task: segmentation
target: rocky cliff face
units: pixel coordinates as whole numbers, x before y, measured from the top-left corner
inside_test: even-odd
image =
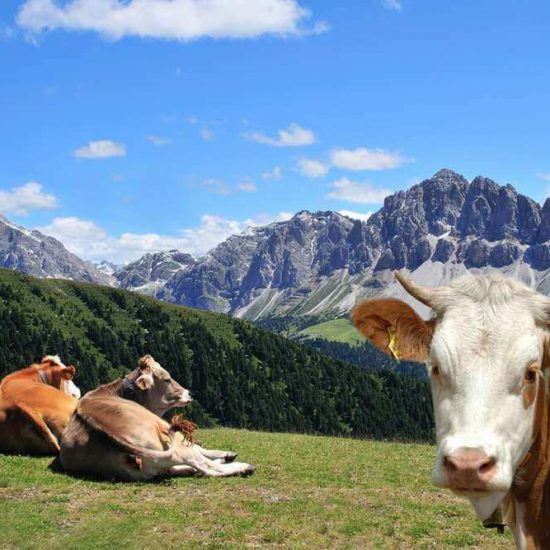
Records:
[[[115,279],[101,272],[92,264],[81,259],[67,250],[62,243],[37,231],[31,231],[12,223],[0,215],[0,267],[21,271],[39,278],[62,278],[86,281],[104,285],[115,285]]]
[[[428,284],[443,284],[462,272],[497,269],[521,278],[544,291],[550,291],[546,270],[550,269],[550,198],[542,208],[537,202],[517,193],[511,185],[502,186],[487,178],[477,177],[471,182],[451,170],[441,170],[428,180],[386,198],[383,207],[366,222],[352,220],[334,212],[300,212],[290,220],[259,228],[245,235],[233,236],[201,259],[175,272],[154,294],[159,298],[195,307],[230,313],[252,319],[268,315],[295,314],[342,313],[349,310],[359,298],[380,294],[401,294],[393,281],[392,270],[405,268],[417,279]]]
[[[386,198],[383,207],[366,222],[353,220],[334,212],[299,212],[290,221],[276,223],[231,237],[198,260],[175,250],[150,254],[113,272],[118,285],[180,304],[227,313],[251,319],[280,314],[304,315],[325,313],[336,315],[349,311],[358,299],[381,294],[405,296],[391,274],[396,269],[408,270],[416,281],[431,285],[443,284],[466,271],[482,272],[496,269],[519,278],[550,295],[550,198],[543,206],[520,194],[510,185],[502,186],[485,177],[477,177],[471,182],[451,170],[441,170],[429,179]],[[0,248],[3,266],[24,271],[40,277],[65,277],[109,284],[113,279],[68,252],[55,239],[15,226],[2,218],[0,222]],[[114,266],[102,266],[108,273]]]
[[[165,283],[176,273],[184,270],[193,265],[195,261],[191,255],[180,252],[177,250],[172,250],[155,253],[148,253],[138,260],[130,263],[114,271],[114,275],[120,287],[128,289],[132,289],[145,294],[153,295],[162,288]]]

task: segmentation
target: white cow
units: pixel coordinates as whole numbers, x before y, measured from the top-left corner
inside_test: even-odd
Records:
[[[374,299],[359,304],[352,313],[355,326],[380,349],[395,357],[426,362],[430,374],[436,426],[437,452],[432,478],[434,483],[469,499],[479,519],[486,520],[502,508],[519,548],[550,548],[550,458],[547,374],[550,368],[549,344],[550,300],[517,281],[500,275],[462,277],[445,287],[427,288],[417,285],[397,272],[397,278],[408,293],[433,310],[434,318],[428,321],[421,319],[408,304],[396,299]]]

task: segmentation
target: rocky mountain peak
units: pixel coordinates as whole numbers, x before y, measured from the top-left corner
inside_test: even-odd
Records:
[[[14,223],[0,215],[0,267],[17,270],[41,278],[62,278],[86,281],[104,285],[112,285],[116,282],[112,277],[99,271],[92,263],[84,261],[67,250],[61,242],[36,230],[31,231]]]

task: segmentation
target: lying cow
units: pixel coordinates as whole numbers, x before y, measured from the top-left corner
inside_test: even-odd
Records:
[[[172,379],[169,373],[148,355],[139,360],[138,368],[125,378],[103,386],[85,395],[81,400],[61,440],[60,462],[64,470],[71,473],[90,475],[103,478],[142,481],[161,476],[186,476],[198,473],[210,476],[248,475],[255,469],[248,464],[233,462],[237,454],[231,452],[207,450],[193,443],[179,419],[170,424],[159,417],[172,407],[183,407],[191,401],[189,392]]]
[[[355,326],[380,349],[395,357],[426,362],[430,373],[436,425],[437,455],[432,477],[433,482],[469,499],[480,519],[486,520],[502,509],[519,548],[550,548],[550,461],[548,376],[550,367],[550,299],[535,292],[516,280],[497,275],[463,277],[444,287],[431,289],[419,286],[397,272],[396,277],[409,294],[433,310],[433,320],[424,321],[404,302],[394,299],[376,299],[360,303],[352,313]]]
[[[23,454],[54,455],[58,453],[60,448],[59,443],[62,434],[77,404],[80,392],[72,380],[75,373],[74,366],[65,366],[57,356],[48,356],[43,358],[41,364],[34,364],[29,367],[7,375],[0,384],[0,452]]]

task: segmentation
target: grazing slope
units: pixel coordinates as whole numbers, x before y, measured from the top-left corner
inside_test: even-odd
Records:
[[[85,391],[127,372],[144,353],[150,353],[185,386],[191,389],[199,407],[194,407],[194,418],[203,424],[209,416],[229,426],[275,431],[292,431],[380,438],[391,438],[426,441],[432,438],[431,396],[426,382],[387,371],[374,374],[272,334],[246,322],[219,314],[204,312],[164,303],[124,290],[60,280],[39,280],[13,272],[0,270],[0,376],[28,364],[45,353],[59,353],[66,363],[73,363],[78,367],[77,382]]]
[[[119,548],[242,548],[249,547],[274,548],[482,548],[486,550],[510,550],[514,547],[509,532],[504,537],[482,528],[467,502],[431,485],[428,478],[436,449],[426,445],[414,445],[285,434],[271,434],[223,429],[200,431],[198,435],[208,447],[231,448],[258,467],[254,476],[246,479],[172,479],[160,483],[138,484],[104,483],[70,478],[47,470],[48,459],[0,456],[0,515],[2,519],[2,548],[112,548],[114,540]]]

